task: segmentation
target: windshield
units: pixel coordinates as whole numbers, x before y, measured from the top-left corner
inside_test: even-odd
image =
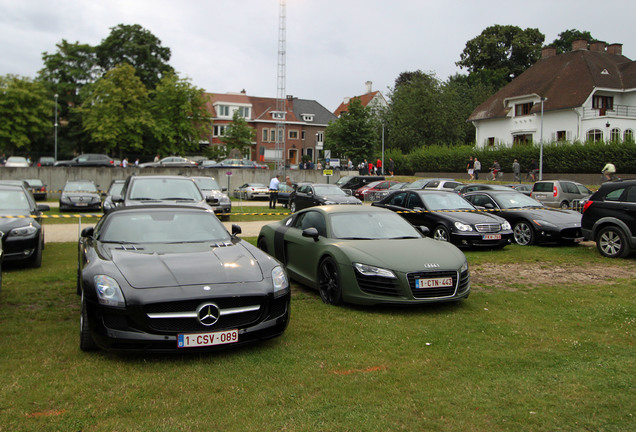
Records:
[[[72,182],[66,184],[63,191],[66,192],[88,192],[97,193],[96,186],[91,182]]]
[[[356,212],[354,213],[339,213],[330,215],[330,220],[334,238],[347,239],[384,239],[407,238],[421,238],[420,233],[408,222],[396,213],[374,212],[366,212],[364,213]]]
[[[0,210],[23,210],[30,211],[30,205],[27,197],[25,193],[21,190],[0,190]]]
[[[124,184],[124,182],[116,182],[118,183],[113,183],[109,189],[108,194],[112,196],[113,195],[120,195],[122,191]]]
[[[172,200],[195,201],[201,201],[204,199],[199,189],[194,182],[194,181],[188,178],[138,178],[131,183],[130,200]]]
[[[337,195],[342,196],[347,196],[347,194],[341,189],[338,186],[334,185],[316,185],[318,186],[314,186],[315,194],[318,195],[326,195],[333,196]]]
[[[146,213],[130,212],[112,213],[98,234],[98,240],[104,242],[127,243],[170,243],[193,242],[221,242],[230,240],[230,235],[216,216],[207,212],[182,212],[172,208],[168,211],[155,211]]]
[[[513,192],[508,194],[497,194],[495,197],[500,207],[506,209],[514,208],[533,207],[543,207],[543,204],[536,200],[526,195],[522,194],[518,192]]]
[[[196,182],[200,189],[205,190],[221,190],[221,188],[215,179],[211,178],[207,178],[197,177],[192,179]]]
[[[345,177],[341,177],[336,183],[336,185],[341,185],[347,183],[351,178],[352,180],[353,176],[343,176]]]
[[[473,210],[476,208],[463,198],[455,193],[446,193],[444,194],[421,194],[420,196],[424,203],[427,210]]]

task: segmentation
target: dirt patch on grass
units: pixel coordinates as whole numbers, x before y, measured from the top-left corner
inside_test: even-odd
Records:
[[[548,264],[492,264],[488,263],[476,265],[471,269],[471,288],[476,289],[482,289],[486,290],[490,287],[496,287],[502,289],[517,290],[520,285],[525,287],[543,285],[580,284],[613,283],[615,279],[624,278],[633,278],[636,273],[636,265],[627,265],[623,262],[619,265],[614,265],[610,261],[608,264],[583,266],[563,266]]]

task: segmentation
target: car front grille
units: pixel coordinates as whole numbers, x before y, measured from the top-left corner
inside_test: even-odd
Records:
[[[417,299],[424,299],[447,298],[453,297],[458,291],[458,275],[457,271],[423,271],[408,273],[407,277],[413,296]],[[453,286],[449,287],[427,288],[416,288],[416,280],[419,279],[442,278],[446,278],[452,276]]]
[[[501,225],[497,223],[483,223],[481,224],[476,224],[475,227],[477,231],[477,232],[484,233],[488,233],[499,232],[501,228]]]
[[[357,283],[361,290],[367,294],[376,295],[392,296],[395,297],[401,295],[400,288],[396,279],[376,276],[367,276],[363,275],[357,271],[355,271]]]

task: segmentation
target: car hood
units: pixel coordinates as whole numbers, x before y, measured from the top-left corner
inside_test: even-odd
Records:
[[[323,202],[329,201],[332,202],[339,204],[355,204],[360,203],[360,200],[352,196],[340,196],[337,195],[333,196],[319,196],[318,198]]]
[[[413,239],[352,240],[344,240],[337,245],[344,250],[351,261],[380,267],[406,273],[421,270],[458,270],[466,259],[464,255],[457,247],[450,243],[442,242],[428,238],[417,238]]]
[[[519,209],[518,211],[525,213],[528,217],[545,221],[561,227],[581,227],[581,214],[572,210],[564,210],[548,208],[533,208]],[[514,212],[518,210],[512,209],[508,212]]]
[[[441,211],[435,213],[443,214],[453,221],[458,221],[462,223],[474,225],[474,224],[489,223],[502,223],[503,221],[501,217],[485,212],[457,211],[449,211],[447,212]]]
[[[90,192],[62,192],[62,196],[64,197],[71,198],[88,197],[93,198],[98,198],[99,200],[100,196],[98,194]]]
[[[39,223],[34,219],[30,218],[31,214],[27,211],[14,210],[10,211],[5,210],[0,212],[0,216],[16,216],[16,218],[0,218],[0,231],[4,232],[5,234],[13,228],[26,226],[32,224],[37,227],[39,227]]]
[[[196,244],[191,251],[164,253],[156,251],[136,251],[116,249],[111,250],[112,261],[117,268],[132,287],[140,289],[172,286],[205,285],[250,282],[255,282],[263,280],[263,274],[257,259],[241,244],[228,244],[217,247],[207,244]]]

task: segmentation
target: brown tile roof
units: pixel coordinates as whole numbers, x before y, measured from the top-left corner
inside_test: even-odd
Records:
[[[343,112],[347,112],[349,105],[351,101],[356,99],[360,100],[363,107],[366,107],[373,99],[377,95],[378,91],[373,92],[369,93],[359,96],[352,97],[348,102],[342,102],[334,112],[335,116],[340,116]]]
[[[540,60],[514,80],[476,108],[469,117],[468,121],[505,117],[512,107],[505,104],[506,99],[527,95],[535,95],[546,98],[543,111],[558,110],[582,106],[586,100],[595,88],[625,89],[630,88],[636,88],[636,63],[625,56],[585,50],[576,50]],[[540,104],[535,104],[531,112],[540,112]],[[602,73],[605,69],[608,73]]]

